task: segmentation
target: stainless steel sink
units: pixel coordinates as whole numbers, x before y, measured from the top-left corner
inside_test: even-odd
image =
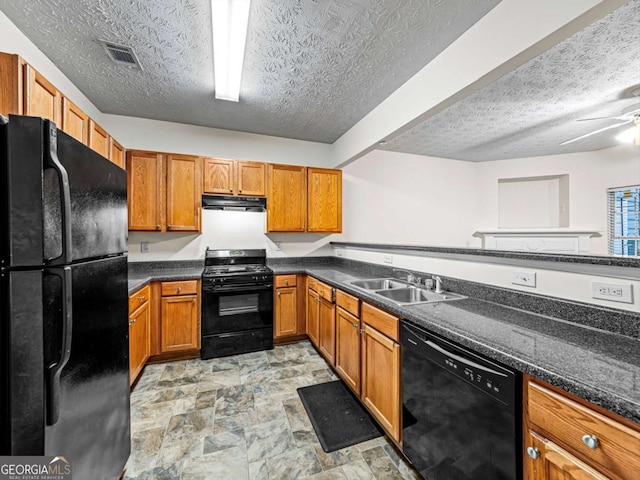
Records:
[[[375,294],[390,300],[400,305],[405,305],[425,303],[431,303],[445,301],[458,300],[466,297],[448,292],[438,293],[428,290],[415,287],[409,287],[390,290],[375,291]]]
[[[405,283],[395,279],[387,278],[383,278],[381,279],[356,280],[349,282],[353,285],[367,290],[386,290],[402,288],[406,288],[409,286]]]

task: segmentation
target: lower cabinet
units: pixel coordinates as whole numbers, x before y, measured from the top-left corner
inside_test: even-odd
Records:
[[[311,277],[308,277],[307,288],[307,334],[312,342],[318,349],[330,365],[335,366],[335,334],[336,324],[335,289]]]
[[[199,312],[199,292],[197,280],[177,282],[163,282],[161,288],[162,294],[160,318],[160,353],[170,353],[198,349],[200,345]]]
[[[289,275],[277,275],[274,279],[274,343],[283,343],[303,339],[306,332],[304,309],[305,298],[304,279],[303,275],[299,278],[296,274]]]
[[[129,353],[130,385],[134,382],[142,370],[150,354],[150,287],[146,286],[129,296]]]
[[[348,386],[358,395],[360,394],[361,380],[361,332],[360,334],[361,326],[360,319],[348,312],[338,305],[336,315],[336,370]]]
[[[319,344],[319,306],[320,298],[318,293],[311,286],[314,282],[310,281],[308,284],[306,306],[307,313],[306,318],[307,323],[306,328],[307,334],[311,342],[317,347]]]
[[[634,424],[609,412],[603,410],[541,381],[525,375],[523,398],[525,413],[524,468],[525,480],[552,480],[559,479],[568,480],[599,479],[633,480],[639,478],[640,466],[640,429]]]

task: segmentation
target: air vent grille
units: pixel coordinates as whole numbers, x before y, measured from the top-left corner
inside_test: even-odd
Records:
[[[131,47],[126,46],[104,41],[100,41],[111,60],[118,65],[125,65],[132,68],[142,69],[135,53]]]

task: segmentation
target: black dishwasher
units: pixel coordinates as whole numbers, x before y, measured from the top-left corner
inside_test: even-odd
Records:
[[[426,480],[521,480],[521,430],[520,426],[521,416],[520,374],[440,337],[403,322],[401,330],[402,358],[403,438],[403,453]]]

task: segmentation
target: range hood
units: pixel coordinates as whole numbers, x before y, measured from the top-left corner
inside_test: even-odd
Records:
[[[202,208],[209,210],[247,211],[250,212],[264,212],[266,209],[266,198],[250,197],[232,196],[202,195]]]

